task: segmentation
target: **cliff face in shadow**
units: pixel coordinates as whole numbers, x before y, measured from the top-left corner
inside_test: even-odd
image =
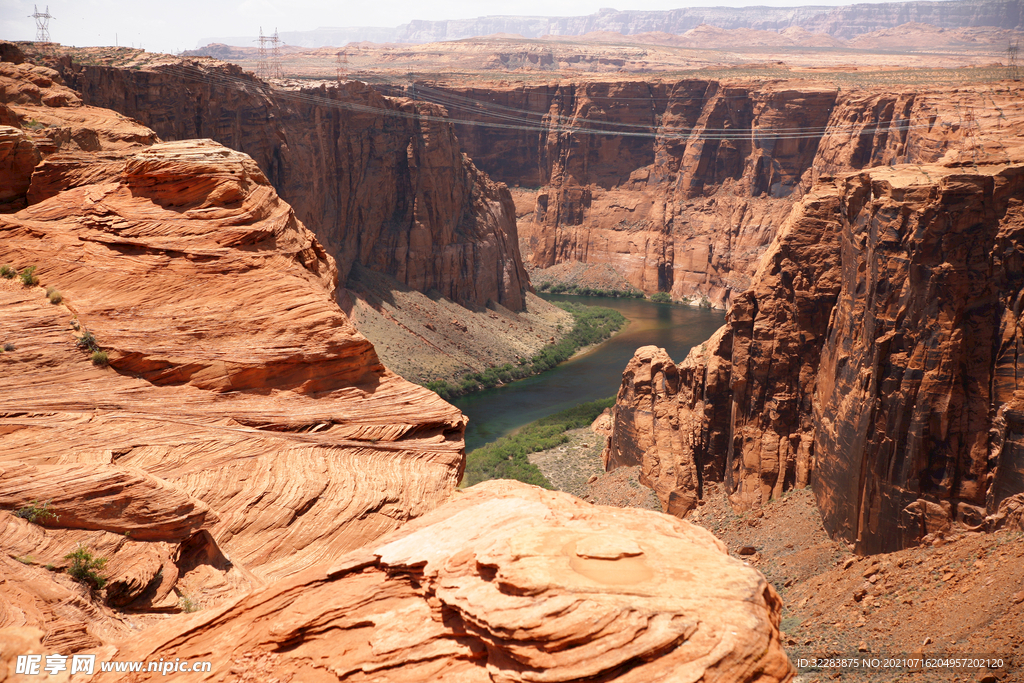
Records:
[[[424,103],[386,98],[358,81],[331,88],[273,90],[232,65],[186,62],[135,70],[75,65],[67,58],[60,65],[65,80],[81,93],[84,103],[105,107],[142,121],[165,140],[207,138],[250,155],[337,262],[342,283],[355,263],[387,275],[404,285],[423,292],[434,291],[462,305],[485,306],[489,300],[513,310],[522,310],[527,279],[520,260],[512,200],[506,189],[488,180],[463,155],[450,124],[432,118],[444,114],[440,108]]]
[[[641,349],[625,372],[606,460],[611,465],[638,464],[668,510],[683,515],[695,505],[705,481],[724,481],[736,509],[755,507],[793,486],[813,485],[827,530],[868,553],[894,550],[947,530],[954,520],[975,527],[998,525],[1024,494],[1024,460],[1019,447],[1019,315],[1024,274],[1024,166],[1018,163],[965,167],[932,165],[887,167],[824,180],[797,206],[755,276],[755,286],[736,301],[724,328],[676,367],[652,349]],[[664,431],[673,438],[649,438]]]

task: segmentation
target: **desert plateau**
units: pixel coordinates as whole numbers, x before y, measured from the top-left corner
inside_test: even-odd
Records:
[[[433,4],[395,9],[387,27],[366,7],[346,13],[315,3],[323,18],[264,2],[269,24],[150,16],[141,4],[114,22],[148,44],[188,40],[196,45],[167,52],[98,38],[70,6],[15,3],[0,13],[0,162],[0,683],[188,681],[300,683],[825,683],[829,681],[1024,682],[1024,13],[1024,0],[921,0],[797,6],[586,9],[564,3],[485,16]]]

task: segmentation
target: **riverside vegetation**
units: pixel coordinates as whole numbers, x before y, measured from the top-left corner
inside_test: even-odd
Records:
[[[528,424],[516,432],[468,453],[465,474],[461,485],[466,487],[491,479],[513,479],[550,489],[552,485],[539,469],[529,461],[529,454],[549,449],[569,441],[567,431],[589,425],[606,409],[612,406],[615,401],[615,396],[581,404],[535,421]]]
[[[510,382],[550,370],[569,358],[580,349],[607,339],[626,322],[626,318],[619,312],[608,308],[588,306],[569,302],[554,303],[574,316],[574,329],[561,340],[545,347],[530,359],[520,359],[518,365],[510,363],[489,368],[481,372],[474,371],[465,374],[454,384],[441,380],[428,381],[424,386],[440,395],[443,399],[449,399]]]

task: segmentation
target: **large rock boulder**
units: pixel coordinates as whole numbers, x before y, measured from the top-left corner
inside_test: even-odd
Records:
[[[206,680],[339,677],[351,681],[460,681],[464,682],[675,681],[763,682],[788,680],[794,672],[779,643],[780,598],[760,573],[726,554],[724,546],[704,529],[659,513],[594,506],[567,495],[512,482],[486,482],[465,491],[448,504],[350,555],[261,589],[217,611],[168,628],[148,632],[122,648],[117,658],[157,660],[160,656],[213,662]]]

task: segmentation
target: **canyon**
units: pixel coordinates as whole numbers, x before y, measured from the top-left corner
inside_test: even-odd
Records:
[[[677,365],[656,347],[641,348],[625,371],[605,459],[609,466],[642,465],[644,477],[669,511],[684,515],[695,507],[707,483],[722,482],[738,510],[762,505],[793,487],[813,486],[826,529],[862,553],[892,552],[948,532],[955,522],[971,528],[996,528],[1020,507],[1022,461],[1016,447],[1016,363],[1021,214],[1021,162],[977,165],[896,165],[821,180],[793,212],[754,276],[755,285],[735,301],[724,328]]]
[[[371,83],[344,77],[261,81],[231,63],[120,51],[25,51],[3,43],[0,67],[0,260],[22,275],[0,280],[5,387],[0,403],[0,633],[24,652],[69,651],[142,659],[164,655],[215,659],[214,680],[294,676],[364,680],[678,680],[790,680],[796,673],[782,648],[797,644],[783,625],[782,589],[759,574],[760,548],[732,543],[796,496],[810,497],[831,545],[817,549],[818,576],[789,593],[825,605],[808,591],[828,576],[855,583],[861,555],[932,549],[971,534],[1024,530],[1024,484],[1017,362],[1024,260],[1024,92],[1002,67],[967,68],[936,84],[861,66],[820,72],[776,64],[683,73],[610,75],[624,63],[570,76],[554,72],[583,51],[546,41],[561,56],[542,68],[497,59],[472,72],[395,75],[404,62],[383,63]],[[641,347],[625,369],[615,406],[601,421],[604,469],[636,472],[668,514],[605,507],[506,481],[457,490],[465,463],[465,416],[417,383],[524,357],[554,339],[567,320],[530,291],[530,277],[588,278],[728,310],[725,326],[680,361],[657,347]],[[81,547],[108,559],[105,591],[72,581],[68,556]],[[741,520],[728,548],[697,525],[712,514]],[[466,55],[511,54],[499,38],[467,44]],[[1020,4],[975,3],[977,17]],[[368,56],[396,48],[357,47]]]
[[[610,266],[630,286],[648,293],[669,292],[674,299],[705,300],[725,309],[750,286],[756,267],[794,206],[822,176],[881,165],[923,163],[988,156],[1008,160],[1021,119],[1016,92],[995,85],[983,88],[896,89],[883,93],[871,88],[848,89],[799,80],[758,84],[740,80],[689,80],[676,82],[607,81],[500,88],[461,88],[436,84],[415,86],[416,95],[444,104],[460,122],[455,128],[470,158],[493,177],[511,185],[516,196],[524,258],[542,269],[565,263],[582,263],[592,268]],[[504,118],[533,127],[529,130],[508,130],[475,125]]]
[[[178,657],[216,658],[212,680],[302,675],[363,680],[676,680],[679,672],[706,680],[780,682],[794,673],[780,641],[781,600],[761,574],[729,555],[707,530],[658,513],[594,507],[575,498],[511,482],[492,482],[456,493],[464,467],[464,416],[433,393],[390,372],[338,304],[339,266],[250,156],[208,139],[163,141],[154,131],[114,111],[85,104],[52,68],[14,60],[0,62],[0,174],[12,192],[0,217],[0,363],[5,381],[0,403],[0,670],[12,682],[33,677],[29,657],[86,653],[107,661],[176,650]],[[717,577],[692,589],[696,575]]]

